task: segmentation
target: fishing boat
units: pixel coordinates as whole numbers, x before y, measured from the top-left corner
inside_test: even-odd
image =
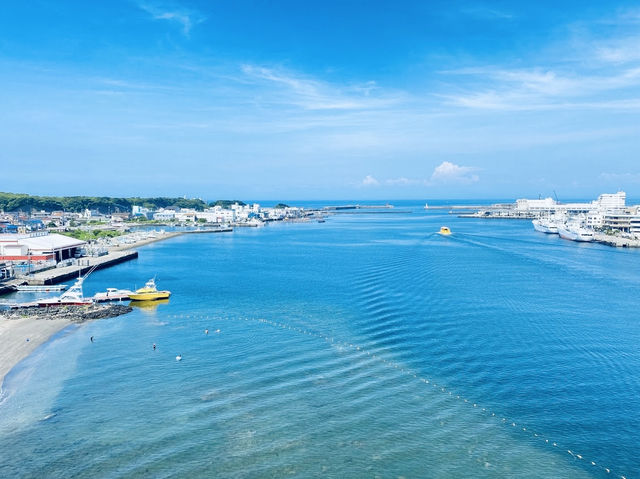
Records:
[[[92,298],[84,297],[82,285],[86,276],[84,277],[80,277],[69,289],[61,295],[56,297],[41,299],[36,301],[37,305],[41,307],[53,306],[76,305],[88,305],[93,303]]]
[[[146,282],[144,287],[136,290],[135,293],[131,293],[129,296],[130,299],[134,301],[152,301],[164,299],[168,299],[171,295],[170,291],[161,291],[157,290],[155,282],[155,277]]]
[[[451,233],[451,232],[450,228],[446,226],[442,226],[439,231],[439,234],[444,235],[450,235]]]
[[[92,297],[95,302],[120,301],[130,300],[130,296],[133,292],[131,290],[112,288],[107,288],[106,292],[98,292]]]

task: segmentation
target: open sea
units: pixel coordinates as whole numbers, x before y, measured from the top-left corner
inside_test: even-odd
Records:
[[[260,228],[237,228],[233,234],[188,234],[143,247],[137,260],[93,273],[84,284],[87,295],[110,287],[133,288],[156,276],[159,288],[172,290],[170,302],[137,309],[125,316],[69,327],[28,357],[6,377],[0,411],[0,478],[207,478],[320,477],[493,478],[625,478],[640,477],[640,251],[574,243],[533,231],[530,221],[460,219],[444,210],[425,210],[415,202],[396,202],[394,210],[344,212],[329,217],[325,223],[279,223]],[[442,224],[451,227],[452,236],[436,234]]]

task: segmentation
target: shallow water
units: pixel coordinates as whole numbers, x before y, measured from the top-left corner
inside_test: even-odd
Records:
[[[94,273],[85,283],[87,294],[109,287],[140,287],[150,277],[174,293],[169,303],[136,310],[127,316],[94,322],[63,333],[18,366],[5,380],[7,397],[0,406],[0,444],[0,477],[373,477],[634,477],[640,469],[640,362],[637,293],[640,282],[640,252],[572,243],[533,231],[530,222],[462,219],[406,204],[408,213],[341,213],[320,224],[273,224],[261,229],[239,229],[232,234],[188,235],[143,247],[138,260]],[[434,233],[444,223],[455,233],[447,238]]]

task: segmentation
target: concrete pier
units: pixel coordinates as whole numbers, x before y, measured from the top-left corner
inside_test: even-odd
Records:
[[[75,279],[84,274],[94,267],[100,269],[134,259],[138,257],[138,251],[113,251],[106,255],[97,257],[81,258],[78,260],[78,264],[61,268],[57,268],[36,273],[25,279],[29,285],[44,285],[55,284],[70,279]]]

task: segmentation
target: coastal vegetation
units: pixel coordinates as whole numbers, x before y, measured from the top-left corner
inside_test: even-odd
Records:
[[[167,197],[131,197],[127,198],[113,197],[81,196],[41,196],[17,193],[0,192],[0,211],[9,212],[23,212],[28,213],[34,210],[55,211],[62,211],[76,213],[81,213],[88,209],[95,210],[105,214],[131,212],[132,206],[139,206],[153,210],[172,207],[177,208],[188,208],[202,211],[206,208],[218,206],[229,210],[233,204],[245,206],[245,202],[238,200],[218,200],[207,203],[201,199],[194,199]],[[287,208],[287,204],[279,203],[274,207],[278,209]]]
[[[147,198],[135,197],[129,198],[82,196],[38,196],[23,194],[0,192],[0,210],[7,212],[29,212],[33,210],[82,212],[87,209],[99,211],[103,213],[130,212],[133,205],[154,209],[171,207],[184,208],[191,208],[201,211],[207,207],[207,203],[200,199],[194,199],[163,197]]]

